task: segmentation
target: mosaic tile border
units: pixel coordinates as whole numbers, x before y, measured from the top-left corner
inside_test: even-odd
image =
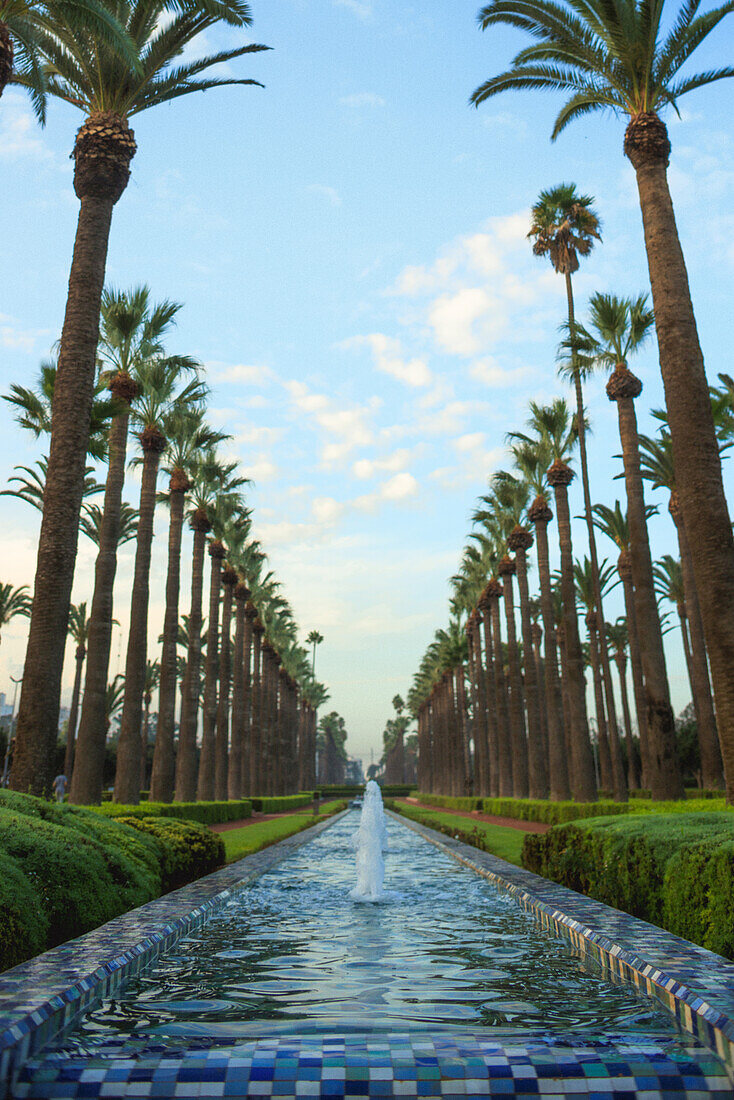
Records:
[[[15,1100],[69,1100],[140,1097],[178,1098],[191,1097],[328,1097],[341,1100],[351,1097],[437,1096],[442,1097],[541,1097],[545,1100],[573,1095],[602,1100],[676,1100],[732,1097],[731,1082],[721,1061],[693,1040],[679,1041],[654,1037],[587,1042],[577,1037],[551,1040],[529,1035],[500,1041],[474,1034],[396,1033],[266,1039],[235,1043],[215,1042],[192,1044],[184,1051],[150,1047],[131,1059],[108,1051],[106,1057],[55,1054],[25,1066],[11,1093]]]
[[[730,1068],[734,1068],[734,963],[657,927],[433,830],[419,823],[388,811],[390,815],[454,858],[481,874],[537,918],[541,926],[557,936],[570,941],[579,953],[593,959],[610,979],[632,985],[658,1001],[674,1015],[682,1028],[719,1055]]]
[[[134,975],[183,936],[187,935],[243,888],[341,818],[346,810],[252,855],[117,918],[88,933],[0,974],[0,1085],[12,1076],[14,1069],[71,1024],[98,999],[109,995],[126,979]]]

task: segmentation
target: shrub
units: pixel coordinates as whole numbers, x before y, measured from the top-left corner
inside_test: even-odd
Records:
[[[527,835],[523,848],[523,865],[555,881],[653,923],[729,957],[734,957],[734,929],[730,918],[734,902],[734,817],[729,813],[706,812],[682,814],[631,814],[624,819],[600,818],[559,826],[542,835]]]
[[[225,853],[224,844],[220,836],[196,822],[158,817],[123,817],[118,819],[119,823],[155,838],[159,843],[162,859],[163,892],[171,891],[212,872],[224,863]]]
[[[5,970],[44,950],[48,941],[49,925],[40,894],[12,858],[0,850],[0,970]]]
[[[302,792],[298,794],[279,797],[254,797],[250,799],[253,810],[269,814],[276,814],[311,805],[313,798],[313,792]]]
[[[541,822],[549,824],[558,824],[581,818],[625,814],[630,812],[629,804],[610,801],[601,801],[586,803],[567,801],[552,802],[547,800],[519,799],[515,798],[483,798],[481,802],[481,807],[485,813],[523,820]]]
[[[209,825],[249,818],[252,813],[252,802],[248,799],[241,800],[159,803],[147,802],[143,805],[126,805],[113,802],[91,807],[96,813],[115,818],[133,818],[158,817],[194,821]]]
[[[426,794],[420,793],[419,796],[420,801],[428,805],[433,805],[450,809],[456,809],[466,811],[472,811],[481,810],[483,800],[478,797],[469,797],[461,796],[457,797],[434,794]]]

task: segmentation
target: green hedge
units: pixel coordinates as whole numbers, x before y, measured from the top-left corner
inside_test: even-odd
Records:
[[[11,967],[39,952],[76,937],[117,916],[159,896],[163,892],[210,871],[223,862],[223,850],[220,839],[201,826],[154,818],[155,829],[132,827],[111,818],[76,806],[62,805],[10,791],[0,790],[0,970]]]
[[[523,865],[534,872],[657,925],[729,958],[734,958],[734,822],[731,812],[706,812],[679,814],[631,814],[623,819],[599,818],[557,826],[544,835],[527,834],[523,848]]]
[[[417,794],[417,789],[415,785],[401,784],[390,784],[381,786],[381,790],[383,797],[405,797]]]
[[[162,848],[161,870],[163,883],[163,893],[168,892],[211,873],[223,864],[225,859],[225,848],[222,838],[198,822],[157,817],[120,817],[117,821],[159,841]]]
[[[306,806],[310,806],[313,801],[313,792],[302,792],[298,794],[278,797],[257,797],[253,796],[250,800],[255,811],[271,814],[280,813]]]
[[[318,785],[317,789],[321,798],[331,797],[338,798],[352,798],[364,794],[365,784],[352,785]]]
[[[161,817],[200,822],[207,825],[223,823],[248,818],[252,813],[252,802],[248,799],[241,800],[159,803],[147,802],[143,805],[128,805],[113,803],[107,803],[89,808],[100,814],[115,818],[126,817],[130,818]]]
[[[481,807],[485,813],[522,820],[557,824],[581,818],[625,814],[630,810],[629,804],[603,800],[587,803],[568,801],[553,802],[545,800],[506,798],[483,798]]]
[[[424,794],[422,793],[418,795],[420,801],[425,804],[450,809],[454,809],[466,811],[476,811],[482,809],[482,799],[478,797],[471,797],[465,796],[457,797],[433,794]]]

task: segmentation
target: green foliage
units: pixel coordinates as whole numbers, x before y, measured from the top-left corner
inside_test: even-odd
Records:
[[[48,941],[49,923],[39,891],[14,859],[0,849],[0,971],[5,970],[44,950]]]
[[[141,806],[119,804],[112,802],[90,808],[97,813],[114,818],[136,818],[159,817],[201,822],[209,825],[234,821],[250,817],[252,813],[252,802],[246,798],[242,800],[159,803],[147,802]]]
[[[197,822],[156,817],[121,817],[119,823],[155,838],[159,843],[163,884],[163,892],[167,892],[212,872],[224,863],[225,848],[221,837]]]
[[[298,794],[279,797],[252,797],[250,801],[254,810],[268,814],[276,814],[285,812],[305,806],[310,805],[313,800],[313,792],[302,792]]]
[[[473,822],[464,817],[449,813],[420,809],[410,804],[387,801],[386,806],[398,813],[456,839],[490,853],[517,865],[521,865],[521,856],[523,844],[523,833],[515,828],[479,821]]]
[[[734,958],[734,928],[730,917],[734,903],[734,815],[724,812],[630,815],[624,819],[600,818],[554,827],[545,835],[526,835],[521,858],[525,867],[570,888],[656,924],[730,958]]]
[[[482,799],[478,797],[474,797],[464,796],[458,797],[421,793],[419,797],[422,802],[428,805],[436,806],[472,812],[482,809]]]
[[[579,803],[571,801],[563,801],[553,802],[545,800],[506,798],[483,798],[482,803],[482,810],[488,814],[522,820],[557,824],[581,818],[609,815],[627,814],[630,809],[629,804],[603,800],[592,803]]]

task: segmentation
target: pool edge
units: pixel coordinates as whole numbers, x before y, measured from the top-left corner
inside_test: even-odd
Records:
[[[541,925],[556,935],[572,942],[576,949],[593,959],[616,978],[653,997],[675,1017],[682,1028],[718,1055],[734,1076],[734,963],[684,939],[551,881],[389,810],[389,816],[417,833],[450,856],[491,881],[539,919]],[[707,966],[722,974],[721,990],[729,999],[725,1004],[712,986]],[[633,951],[617,942],[615,935],[620,929],[628,936],[633,935],[639,950]],[[644,958],[645,954],[665,953],[679,960],[672,967],[662,959]],[[681,962],[685,963],[686,979],[674,972]],[[702,985],[704,993],[692,987],[691,977]]]

